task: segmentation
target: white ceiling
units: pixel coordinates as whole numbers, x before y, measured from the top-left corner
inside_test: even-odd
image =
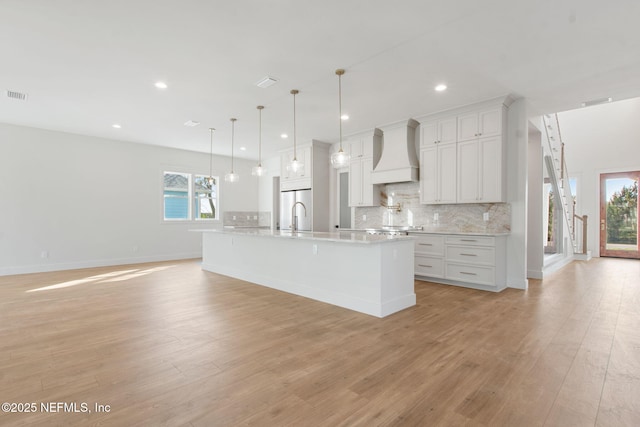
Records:
[[[263,104],[263,155],[291,146],[293,139],[283,140],[278,135],[293,132],[293,107],[290,89],[296,88],[298,143],[314,138],[335,143],[338,137],[337,67],[348,70],[343,77],[343,110],[352,117],[344,125],[344,135],[509,93],[527,98],[535,112],[555,112],[579,107],[582,101],[609,96],[618,99],[640,96],[640,1],[634,0],[482,0],[347,0],[253,0],[0,0],[0,90],[0,122],[207,152],[209,148],[209,126],[218,129],[214,137],[215,153],[230,155],[231,117],[236,117],[236,156],[257,159],[258,119],[257,105]],[[26,102],[5,98],[4,89],[26,92],[30,96]],[[268,75],[277,78],[279,83],[264,90],[254,83]],[[438,94],[432,88],[443,81],[450,89]],[[158,79],[170,85],[164,92],[153,87]],[[182,125],[189,119],[202,123],[193,129]],[[110,127],[114,122],[122,125],[121,130]]]

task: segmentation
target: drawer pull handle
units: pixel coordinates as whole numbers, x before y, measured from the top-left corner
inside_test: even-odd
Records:
[[[460,253],[461,256],[469,256],[474,257],[478,255],[476,254]]]
[[[474,273],[461,271],[460,273],[463,274],[467,275],[471,275],[475,276],[478,274]]]
[[[419,245],[428,246],[433,246],[433,244],[427,243],[419,243]]]
[[[429,268],[433,268],[432,267],[431,265],[417,264],[421,267]]]
[[[477,240],[475,239],[460,239],[461,241],[468,242],[477,242]]]

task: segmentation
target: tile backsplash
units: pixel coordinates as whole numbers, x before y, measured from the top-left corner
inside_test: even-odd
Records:
[[[228,211],[223,213],[223,226],[251,226],[255,227],[260,226],[270,226],[271,218],[271,212],[249,211]]]
[[[384,225],[403,226],[422,226],[426,230],[465,232],[479,232],[506,233],[510,232],[511,206],[506,203],[430,205],[424,205],[419,203],[419,182],[388,184],[380,186],[380,194],[381,204],[390,205],[400,204],[400,212],[382,207],[369,207],[355,208],[355,221],[354,228],[377,228]],[[488,220],[485,221],[484,216],[488,212]]]

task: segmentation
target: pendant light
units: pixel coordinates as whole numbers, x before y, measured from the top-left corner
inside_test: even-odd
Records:
[[[296,142],[296,101],[295,103],[296,95],[300,92],[296,89],[294,89],[289,92],[293,95],[293,148],[294,148],[292,161],[288,164],[287,169],[292,172],[298,172],[303,170],[304,164],[297,159]]]
[[[235,173],[234,172],[234,133],[236,118],[231,118],[232,128],[232,135],[231,142],[232,140],[231,161],[231,171],[225,175],[225,181],[232,183],[239,181],[239,175]]]
[[[345,71],[344,69],[337,69],[334,73],[338,75],[339,85],[339,124],[339,144],[340,142],[339,150],[331,155],[331,162],[334,168],[340,168],[345,167],[349,165],[350,158],[350,154],[343,152],[342,139],[342,119],[341,86],[341,78]]]
[[[212,188],[213,188],[214,180],[212,173],[213,155],[213,133],[215,130],[215,128],[209,128],[210,132],[210,171],[209,176],[207,179],[208,182],[211,187]]]
[[[252,175],[260,177],[266,174],[266,169],[262,166],[261,161],[261,117],[262,111],[265,107],[260,105],[256,107],[258,109],[259,113],[259,157],[257,166],[253,167],[252,170]]]

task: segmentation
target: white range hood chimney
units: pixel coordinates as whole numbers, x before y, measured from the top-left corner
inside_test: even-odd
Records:
[[[383,145],[381,158],[373,171],[371,176],[373,184],[382,184],[413,181],[418,181],[419,162],[416,150],[416,138],[415,140],[416,128],[419,123],[411,118],[406,120],[379,128],[383,131]]]

